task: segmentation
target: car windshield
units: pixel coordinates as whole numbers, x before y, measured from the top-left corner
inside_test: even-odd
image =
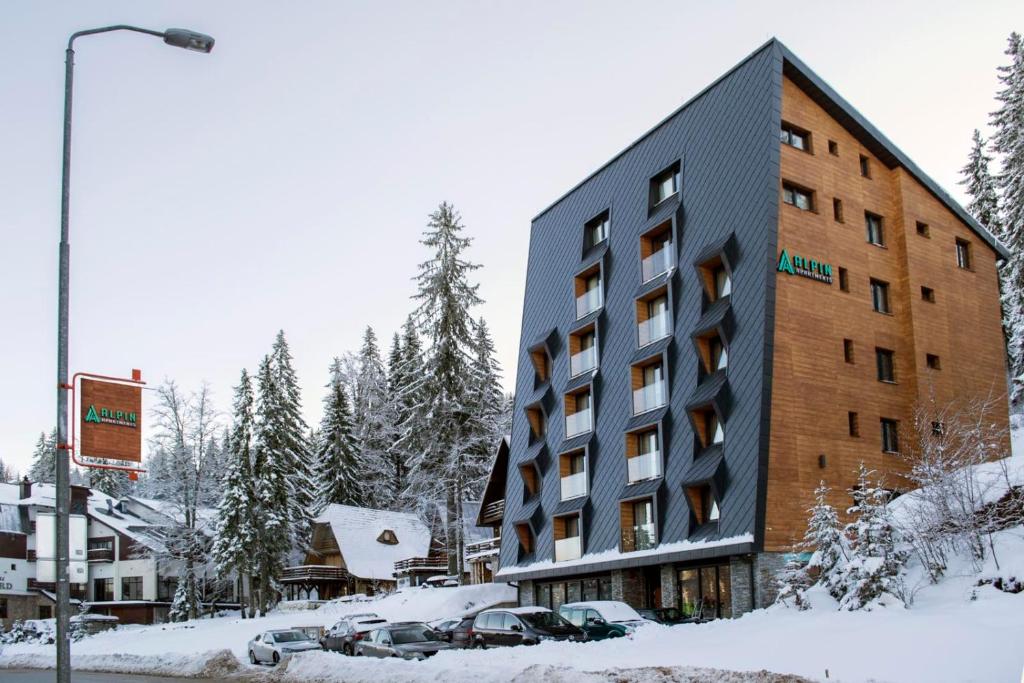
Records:
[[[391,635],[393,644],[397,645],[435,641],[437,639],[434,631],[425,625],[423,626],[415,626],[392,630]]]
[[[274,642],[279,643],[285,643],[309,640],[309,638],[305,633],[298,631],[287,631],[273,634]]]
[[[667,620],[675,620],[681,617],[679,610],[675,608],[665,608],[659,611],[661,612],[660,617]]]
[[[554,627],[571,626],[569,622],[554,612],[536,612],[534,613],[519,614],[518,617],[532,627],[544,629]]]

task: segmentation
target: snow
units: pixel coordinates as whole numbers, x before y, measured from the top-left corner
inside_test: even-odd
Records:
[[[606,621],[613,622],[642,621],[646,621],[639,613],[626,603],[618,601],[590,601],[584,602],[569,603],[562,606],[565,607],[597,610]]]
[[[0,531],[17,532],[21,533],[21,525],[18,505],[13,504],[0,503]]]
[[[348,572],[358,578],[394,581],[394,562],[414,557],[426,557],[430,548],[430,532],[415,514],[369,509],[343,505],[331,504],[313,522],[329,524],[339,547]],[[377,539],[385,529],[393,531],[397,538],[398,544],[381,543]]]
[[[551,612],[551,610],[547,608],[539,606],[524,606],[518,607],[501,608],[501,611],[513,614],[533,614]],[[489,612],[495,610],[484,610],[484,612]]]
[[[743,534],[721,539],[702,541],[682,541],[662,544],[650,549],[625,553],[615,548],[584,555],[578,559],[556,562],[552,559],[542,560],[526,565],[501,568],[496,575],[497,579],[515,580],[515,576],[551,569],[561,569],[583,565],[592,566],[593,571],[601,571],[600,564],[626,559],[634,559],[648,556],[665,554],[753,542],[753,534]]]

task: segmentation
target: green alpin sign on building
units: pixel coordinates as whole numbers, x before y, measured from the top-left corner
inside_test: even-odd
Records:
[[[780,255],[777,270],[792,275],[797,275],[829,284],[832,284],[832,265],[827,263],[797,255],[790,256],[788,250],[784,249]]]
[[[98,412],[94,405],[90,405],[85,417],[83,421],[101,424],[110,424],[135,428],[137,425],[137,416],[135,412],[117,411],[106,408],[100,408]]]

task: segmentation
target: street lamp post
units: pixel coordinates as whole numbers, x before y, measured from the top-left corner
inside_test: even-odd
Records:
[[[74,446],[67,439],[68,417],[68,391],[71,387],[68,382],[69,276],[70,259],[69,226],[71,132],[74,53],[74,41],[81,36],[124,30],[160,37],[169,45],[206,53],[212,51],[214,39],[206,35],[184,29],[169,29],[163,32],[126,25],[116,25],[75,32],[69,39],[66,54],[61,210],[61,231],[59,249],[58,340],[57,367],[58,380],[57,397],[56,514],[56,617],[57,683],[70,683],[70,646],[69,631],[70,609],[69,553],[70,476],[69,455]]]

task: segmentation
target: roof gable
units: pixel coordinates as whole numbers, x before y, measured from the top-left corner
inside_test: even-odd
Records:
[[[428,556],[431,538],[429,530],[415,514],[331,504],[313,522],[328,525],[343,558],[344,564],[350,574],[359,578],[392,581],[395,562],[412,557]],[[394,543],[390,537],[385,532],[393,533]]]

